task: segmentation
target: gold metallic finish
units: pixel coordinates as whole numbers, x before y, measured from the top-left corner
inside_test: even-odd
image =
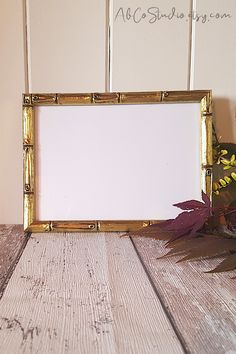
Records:
[[[31,105],[32,101],[31,100],[31,95],[29,94],[24,94],[23,97],[23,105]]]
[[[82,105],[91,104],[92,102],[92,95],[90,94],[58,94],[58,104],[67,105]]]
[[[156,224],[162,222],[159,220],[150,220],[149,225],[151,225]]]
[[[202,189],[211,199],[212,197],[212,167],[208,167],[206,168],[202,168],[202,187],[203,185]]]
[[[34,115],[33,106],[28,106],[24,104],[31,104],[31,100],[30,95],[24,95],[23,102],[23,153],[24,151],[23,158],[23,163],[24,169],[23,177],[24,205],[24,227],[25,231],[30,225],[34,223],[35,217],[35,211],[34,188],[34,151],[33,147],[34,143]]]
[[[30,232],[71,232],[120,231],[124,232],[133,231],[158,222],[157,220],[121,221],[101,221],[87,220],[65,221],[42,221],[36,220],[35,213],[35,207],[36,203],[34,193],[35,177],[35,171],[34,162],[35,158],[34,143],[34,110],[37,105],[89,105],[112,104],[141,104],[156,103],[156,104],[193,102],[200,103],[201,109],[201,113],[199,118],[201,122],[201,168],[201,187],[211,198],[212,188],[212,100],[211,91],[203,90],[197,91],[168,91],[146,92],[97,93],[61,94],[25,94],[23,97],[23,136],[24,158],[24,230]]]
[[[53,221],[52,224],[52,231],[57,232],[79,232],[84,231],[88,232],[93,231],[97,231],[97,222],[95,221]]]
[[[212,94],[210,90],[209,92],[205,94],[201,100],[201,107],[202,115],[205,116],[210,115],[212,112]]]
[[[201,160],[202,168],[201,175],[202,185],[202,189],[211,199],[212,193],[212,170],[213,160],[212,137],[212,95],[211,91],[205,93],[200,102],[201,102]]]
[[[57,104],[57,94],[32,94],[32,104],[36,105],[40,105],[41,104],[46,105]]]
[[[24,192],[29,193],[33,193],[34,191],[34,154],[33,147],[31,146],[28,146],[24,147],[24,174],[23,178],[24,182]]]
[[[119,103],[119,98],[120,94],[118,93],[93,93],[92,97],[92,101],[93,103],[108,104],[112,104]]]
[[[24,230],[27,231],[28,231],[29,226],[35,223],[35,210],[34,195],[30,193],[24,193]]]
[[[206,128],[206,140],[204,143],[206,146],[206,154],[207,158],[206,159],[207,165],[212,166],[213,164],[213,151],[212,130],[212,119],[213,121],[212,115],[210,116],[208,116],[205,122]]]
[[[25,231],[28,232],[41,233],[50,232],[52,231],[51,222],[42,221],[35,221],[29,225]]]
[[[212,166],[213,162],[213,158],[212,139],[212,115],[206,115],[208,116],[203,115],[202,118],[202,145],[201,143],[202,149],[202,162],[203,166]]]
[[[34,143],[34,122],[33,111],[33,107],[29,106],[23,106],[23,144],[26,145],[33,145]]]
[[[207,97],[208,97],[210,91],[208,90],[197,90],[193,91],[165,91],[161,92],[162,102],[171,102],[175,103],[188,102],[200,102]]]
[[[98,224],[98,231],[105,232],[117,232],[119,231],[124,232],[133,231],[149,225],[149,221],[99,221]]]
[[[123,103],[130,104],[139,103],[137,104],[144,103],[156,103],[161,101],[161,92],[129,92],[125,93],[121,93],[120,96],[120,102]]]
[[[206,169],[205,182],[206,190],[205,188],[205,193],[211,197],[212,197],[212,170],[210,169]]]

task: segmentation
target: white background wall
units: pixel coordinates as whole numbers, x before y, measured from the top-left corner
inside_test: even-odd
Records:
[[[0,0],[0,41],[1,45],[0,66],[0,162],[1,169],[0,178],[0,223],[22,223],[22,165],[21,96],[23,92],[82,92],[105,91],[107,79],[107,42],[108,0]],[[111,90],[123,91],[159,90],[212,89],[214,94],[216,126],[222,141],[236,141],[236,76],[235,72],[236,54],[236,0],[111,0],[111,13]],[[187,16],[192,10],[199,15],[198,19],[191,19]],[[159,7],[159,15],[167,15],[159,19],[155,18]],[[172,19],[166,18],[172,11],[176,11]],[[217,19],[218,15],[229,15]],[[176,18],[177,13],[182,18]],[[132,16],[136,10],[136,17]]]

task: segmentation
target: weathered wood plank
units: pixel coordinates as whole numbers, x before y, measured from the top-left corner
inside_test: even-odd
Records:
[[[23,230],[23,225],[0,225],[0,298],[4,290],[5,284],[11,275],[15,264],[22,251],[26,244],[27,240]]]
[[[217,260],[176,263],[177,258],[171,257],[160,259],[156,258],[166,253],[163,242],[157,240],[138,237],[134,237],[133,242],[145,266],[151,277],[158,292],[174,323],[181,334],[189,352],[198,354],[201,353],[210,353],[219,354],[228,353],[232,354],[236,352],[236,281],[231,279],[229,274],[207,274],[203,272],[209,270],[217,264]]]
[[[129,239],[121,238],[113,234],[75,234],[38,234],[31,237],[5,291],[0,304],[0,353],[7,353],[110,353],[160,353],[164,354],[184,352],[177,336],[173,329]]]

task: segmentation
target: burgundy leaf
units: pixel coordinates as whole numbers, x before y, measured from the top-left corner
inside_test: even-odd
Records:
[[[206,223],[202,221],[198,221],[194,226],[191,231],[190,230],[189,237],[192,238],[197,237],[199,233],[198,231],[200,231],[204,225]]]
[[[174,219],[173,219],[166,224],[166,223],[161,224],[160,227],[166,230],[171,230],[176,231],[182,228],[182,227],[185,228],[185,226],[186,222],[189,218],[188,214],[192,212],[189,212],[186,211],[181,213]]]
[[[208,217],[208,213],[204,211],[204,212],[200,210],[192,210],[192,211],[180,213],[176,218],[177,219],[173,219],[171,223],[170,223],[166,226],[164,226],[164,229],[170,231],[179,231],[184,230],[187,228],[191,229],[192,228],[197,224],[201,223],[204,224]],[[162,225],[159,226],[162,227]]]
[[[172,236],[168,243],[170,243],[179,238],[189,236],[190,238],[197,237],[199,233],[198,233],[203,227],[206,222],[212,213],[212,208],[210,202],[210,200],[206,194],[202,191],[202,197],[205,203],[195,200],[191,200],[175,204],[174,205],[186,211],[181,213],[174,219],[170,220],[166,223],[160,224],[160,227],[164,230],[172,232]]]
[[[183,210],[191,210],[204,207],[205,205],[205,204],[199,201],[195,200],[188,200],[190,201],[180,202],[182,203],[173,204],[173,206],[175,206]]]
[[[180,256],[181,258],[178,262],[194,259],[199,259],[203,258],[207,259],[211,257],[223,256],[224,260],[214,269],[209,272],[222,272],[236,269],[236,238],[228,239],[223,236],[219,237],[213,234],[206,234],[204,227],[208,220],[208,233],[212,218],[213,220],[216,216],[217,209],[213,211],[209,197],[202,191],[202,202],[195,200],[191,200],[178,203],[173,205],[183,210],[175,219],[168,220],[148,226],[137,231],[129,233],[129,236],[137,236],[154,237],[157,239],[168,241],[164,245],[170,249],[169,253],[159,258],[170,256]],[[234,212],[222,209],[225,215],[227,215]],[[213,227],[213,232],[215,231]]]

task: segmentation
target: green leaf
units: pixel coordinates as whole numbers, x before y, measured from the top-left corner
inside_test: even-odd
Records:
[[[234,153],[231,157],[230,162],[231,163],[233,163],[235,160],[235,155]]]
[[[226,150],[221,150],[221,155],[223,156],[229,153],[228,152],[227,150]]]
[[[232,181],[230,177],[226,176],[225,175],[224,179],[229,185]]]
[[[227,185],[228,184],[224,181],[226,180],[220,179],[219,182],[220,183],[222,187],[226,187]]]
[[[221,163],[225,165],[229,165],[230,163],[230,161],[226,159],[221,159]]]
[[[236,182],[236,173],[234,172],[232,172],[231,175],[231,176]]]
[[[231,169],[231,166],[229,165],[225,166],[224,166],[223,170],[227,170]]]
[[[220,189],[221,189],[221,187],[219,183],[215,182],[213,182],[213,190],[216,191]]]

